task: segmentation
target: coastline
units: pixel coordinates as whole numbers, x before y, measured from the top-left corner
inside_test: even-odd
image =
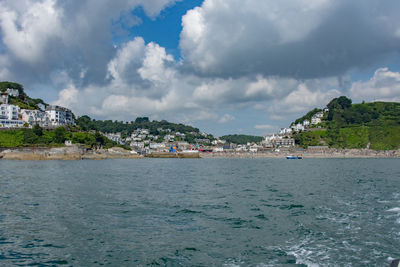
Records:
[[[306,150],[302,151],[261,152],[256,153],[246,152],[217,152],[199,153],[195,155],[185,156],[179,155],[171,156],[164,153],[156,153],[144,156],[142,155],[134,154],[129,151],[116,147],[108,149],[88,150],[79,146],[66,146],[68,147],[50,148],[31,147],[3,149],[0,153],[0,159],[7,160],[93,160],[116,159],[131,159],[154,158],[285,158],[288,154],[299,155],[306,159],[309,158],[400,158],[400,149],[394,150],[379,151],[368,149],[328,149],[321,151],[310,151]]]
[[[302,151],[274,152],[251,153],[249,152],[221,152],[205,153],[201,153],[200,157],[205,158],[284,158],[288,155],[298,155],[304,158],[400,158],[400,149],[396,150],[390,150],[380,151],[368,149],[327,149],[323,151],[310,151],[306,150]]]
[[[4,149],[4,150],[0,152],[0,159],[5,160],[92,160],[115,159],[134,159],[143,158],[143,156],[137,154],[133,154],[129,151],[116,147],[108,149],[88,150],[79,146],[66,146],[68,147],[52,148],[32,147]]]

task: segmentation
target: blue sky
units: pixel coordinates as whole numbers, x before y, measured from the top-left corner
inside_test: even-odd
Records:
[[[128,41],[137,36],[141,36],[146,42],[156,42],[161,46],[166,48],[167,53],[171,54],[178,60],[180,59],[179,40],[179,36],[182,29],[181,20],[183,15],[185,15],[187,11],[201,5],[203,1],[201,0],[193,0],[189,1],[183,1],[175,3],[174,5],[163,10],[161,12],[157,17],[154,18],[148,17],[142,7],[140,7],[132,11],[131,14],[141,19],[139,25],[132,26],[120,25],[127,30],[126,31],[130,32],[122,37],[114,33],[114,37],[113,39],[114,43],[118,45],[124,42]]]
[[[356,101],[400,101],[400,2],[393,0],[382,1],[374,0],[319,0],[307,1],[297,0],[285,1],[229,0],[180,1],[170,0],[122,0],[101,4],[95,1],[29,0],[24,1],[2,0],[0,4],[0,80],[16,81],[23,84],[28,94],[72,109],[77,116],[86,114],[97,119],[113,119],[130,121],[139,116],[148,116],[153,119],[187,123],[218,136],[233,133],[260,135],[277,131],[315,107],[322,107],[335,97],[345,95]]]

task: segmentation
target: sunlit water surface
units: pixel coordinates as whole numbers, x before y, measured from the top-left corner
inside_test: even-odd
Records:
[[[275,159],[144,159],[140,160],[69,161],[0,161],[0,266],[22,265],[41,266],[96,266],[100,265],[123,266],[252,266],[388,266],[391,259],[400,257],[400,159],[309,159],[297,160]]]

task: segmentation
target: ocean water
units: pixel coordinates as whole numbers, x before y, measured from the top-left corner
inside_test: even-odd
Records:
[[[135,160],[72,161],[0,161],[0,266],[236,266],[388,266],[393,258],[400,258],[400,159],[309,159],[297,160],[275,159],[142,159]]]

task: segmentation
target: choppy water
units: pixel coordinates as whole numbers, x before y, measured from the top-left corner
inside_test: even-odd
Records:
[[[388,266],[391,259],[400,257],[400,161],[396,159],[311,159],[297,160],[275,159],[145,159],[141,160],[70,161],[0,161],[0,265],[64,266],[97,266],[101,265],[124,266],[252,266]]]

